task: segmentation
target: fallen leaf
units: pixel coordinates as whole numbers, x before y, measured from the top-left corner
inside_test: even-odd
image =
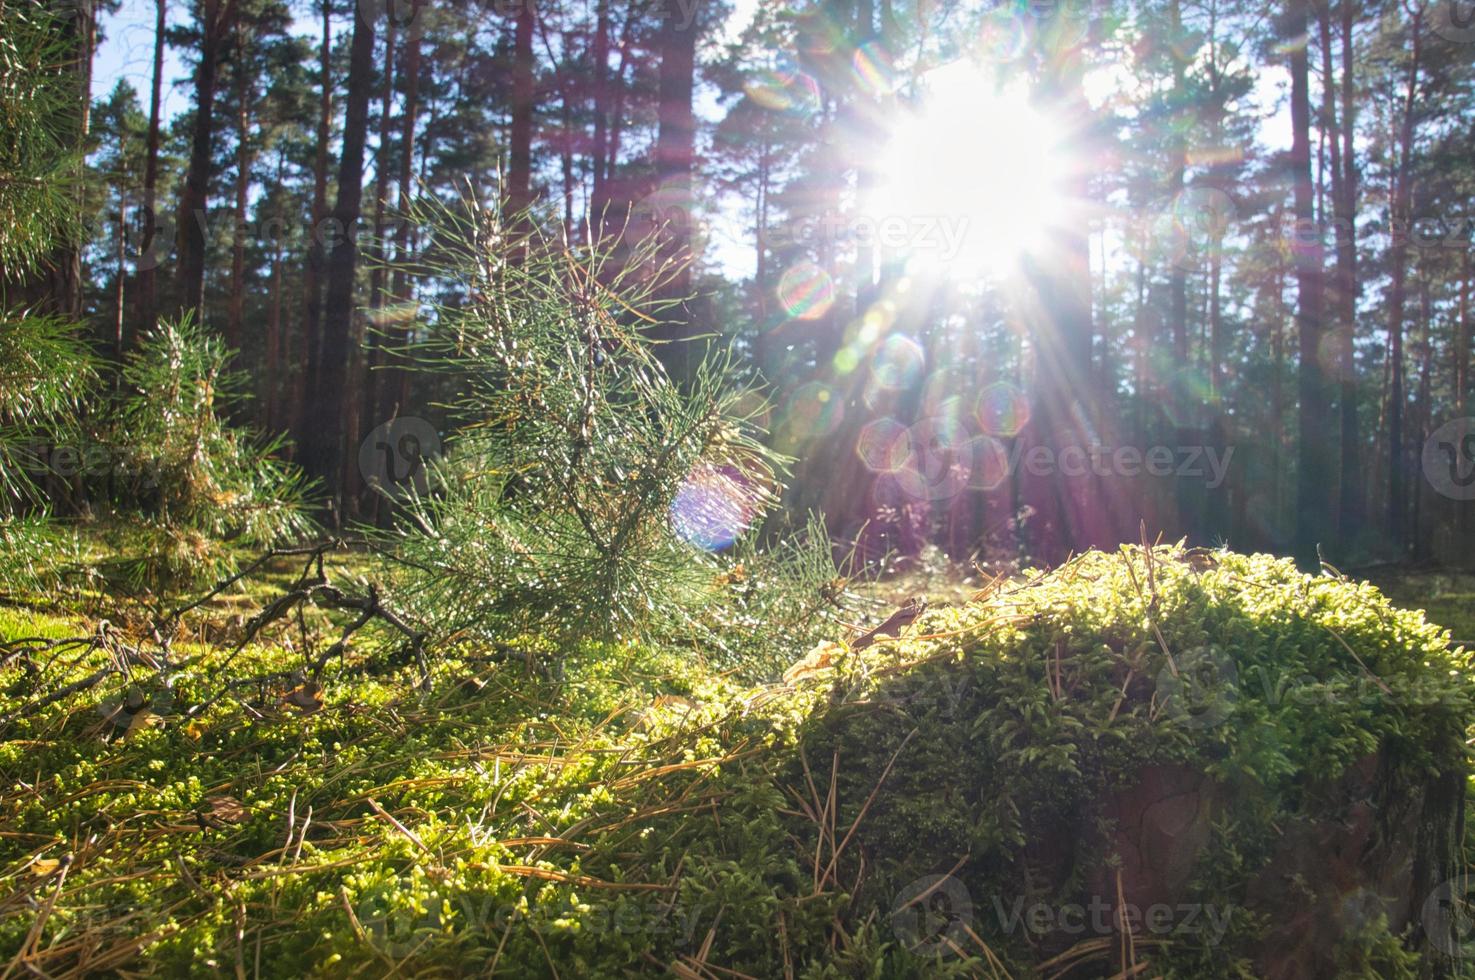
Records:
[[[859,650],[874,643],[879,637],[896,637],[926,610],[928,604],[924,598],[912,597],[882,623],[868,631],[850,644],[851,650]]]
[[[145,707],[132,714],[124,734],[125,739],[131,738],[138,733],[150,727],[162,726],[162,720],[149,709]]]
[[[837,655],[846,649],[841,645],[827,640],[822,640],[800,660],[791,665],[783,674],[784,684],[791,684],[800,678],[814,674],[833,666]]]
[[[283,696],[282,700],[288,704],[301,710],[305,713],[311,713],[321,709],[324,705],[322,686],[314,681],[306,681]]]
[[[218,826],[245,822],[249,817],[249,811],[238,799],[228,796],[210,798],[199,813],[202,820],[212,826]]]
[[[1183,553],[1182,559],[1194,572],[1204,572],[1218,567],[1219,563],[1218,559],[1214,557],[1210,550],[1205,548],[1193,548]]]

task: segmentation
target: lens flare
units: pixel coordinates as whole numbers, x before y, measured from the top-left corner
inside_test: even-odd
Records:
[[[1023,55],[1028,39],[1028,33],[1022,17],[1002,6],[987,15],[980,30],[979,47],[982,57],[999,62],[1011,62]]]
[[[773,111],[798,116],[807,116],[818,110],[820,103],[820,88],[813,77],[802,71],[782,69],[761,70],[745,83],[744,91],[756,104]]]
[[[928,418],[915,423],[906,432],[907,449],[905,465],[896,472],[895,478],[902,492],[916,500],[938,501],[955,497],[967,488],[972,468],[971,445],[961,424],[953,418]]]
[[[790,268],[783,273],[777,287],[777,297],[782,307],[789,316],[801,320],[813,320],[822,317],[835,302],[835,288],[832,278],[820,267],[812,263],[801,263]]]
[[[1166,396],[1159,400],[1164,416],[1172,425],[1179,427],[1193,427],[1201,423],[1202,409],[1212,401],[1211,386],[1206,372],[1193,367],[1184,367],[1170,373],[1166,382]]]
[[[669,513],[672,529],[680,538],[696,547],[709,551],[719,551],[731,546],[752,523],[756,515],[755,492],[749,481],[733,467],[701,464],[690,472],[672,500]]]
[[[871,368],[872,376],[878,386],[887,389],[900,389],[913,385],[925,369],[925,354],[921,346],[911,338],[900,335],[889,336],[872,355]]]
[[[1029,423],[1030,408],[1027,396],[1017,387],[1007,382],[996,382],[986,387],[978,396],[975,417],[981,429],[988,435],[1001,438],[1013,438]]]
[[[896,473],[906,464],[908,455],[907,427],[889,416],[866,423],[860,431],[857,442],[857,454],[870,471],[880,473]]]
[[[988,435],[978,435],[968,441],[966,453],[971,465],[968,480],[968,488],[987,492],[998,489],[1008,477],[1010,468],[1008,451],[998,439]]]
[[[892,94],[897,86],[897,74],[891,55],[879,42],[870,41],[858,46],[852,58],[852,72],[858,90],[871,97],[877,98]]]
[[[829,435],[837,428],[843,418],[844,410],[841,397],[830,387],[820,382],[809,382],[799,387],[789,396],[783,422],[786,433],[791,439],[800,441]]]

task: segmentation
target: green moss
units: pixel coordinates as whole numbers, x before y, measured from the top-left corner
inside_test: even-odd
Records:
[[[1207,827],[1182,874],[1184,900],[1201,908],[1192,930],[1174,912],[1165,931],[1140,926],[1137,956],[1165,976],[1255,976],[1256,954],[1279,923],[1254,901],[1255,882],[1279,860],[1281,840],[1379,754],[1400,786],[1414,787],[1427,773],[1464,772],[1472,698],[1468,657],[1419,614],[1395,609],[1372,587],[1303,575],[1274,558],[1158,551],[1087,555],[1031,584],[926,614],[901,641],[883,641],[786,685],[747,687],[713,672],[692,652],[595,643],[568,653],[560,680],[529,675],[519,662],[488,664],[469,646],[434,664],[432,694],[416,693],[411,674],[345,675],[329,684],[322,712],[263,711],[253,691],[217,704],[194,725],[164,711],[162,724],[124,739],[100,727],[96,707],[116,691],[79,696],[21,723],[1,746],[0,871],[11,888],[49,897],[61,870],[34,861],[74,857],[44,931],[48,970],[89,965],[76,950],[144,957],[157,970],[256,968],[267,975],[472,972],[606,976],[659,971],[691,958],[758,977],[1026,975],[1066,949],[1050,922],[1131,866],[1100,803],[1155,770],[1203,774],[1215,788]],[[1375,917],[1346,932],[1335,961],[1350,974],[1401,976],[1429,964]],[[1076,975],[1109,975],[1117,939],[1087,931]],[[14,957],[35,918],[12,910],[0,919],[0,956]],[[210,689],[211,653],[175,682],[181,704]],[[292,652],[267,648],[249,651],[252,671],[290,666]],[[223,796],[243,805],[231,820],[202,819]]]

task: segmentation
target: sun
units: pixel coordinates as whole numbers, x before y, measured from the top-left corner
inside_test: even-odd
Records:
[[[1001,86],[993,77],[964,61],[930,72],[924,79],[924,97],[892,125],[880,163],[880,183],[867,210],[878,224],[906,224],[909,260],[951,270],[988,273],[1006,273],[1022,256],[1043,247],[1050,229],[1068,218],[1063,131],[1019,86]]]

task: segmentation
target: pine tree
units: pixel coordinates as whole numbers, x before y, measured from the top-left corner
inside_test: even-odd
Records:
[[[436,247],[418,271],[456,284],[460,300],[435,308],[431,337],[419,351],[421,365],[456,383],[455,419],[462,427],[446,460],[432,466],[428,487],[406,486],[408,521],[378,537],[406,571],[401,594],[417,613],[447,632],[466,629],[489,638],[529,635],[550,637],[692,635],[721,594],[720,565],[708,554],[744,536],[774,500],[779,459],[763,446],[742,389],[732,386],[728,360],[707,360],[683,389],[667,375],[645,330],[663,311],[662,286],[674,271],[659,259],[659,243],[650,239],[633,247],[638,262],[614,268],[606,254],[568,251],[557,236],[528,231],[530,220],[465,200],[451,205],[422,205],[418,222],[436,228]]]

